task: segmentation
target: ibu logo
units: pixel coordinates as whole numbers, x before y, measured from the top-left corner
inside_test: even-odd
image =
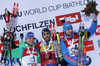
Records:
[[[100,40],[98,40],[98,46],[100,49]]]

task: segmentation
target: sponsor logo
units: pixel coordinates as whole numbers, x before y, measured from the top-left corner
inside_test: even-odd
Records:
[[[100,25],[97,25],[96,32],[95,30],[95,35],[100,35]]]
[[[12,64],[15,66],[19,66],[19,58],[12,58]],[[11,66],[10,58],[7,58],[6,61],[6,65],[4,66]]]
[[[94,45],[92,40],[87,42],[86,43],[86,50],[89,51],[93,51],[94,49]]]
[[[80,12],[76,12],[78,13],[73,13],[64,15],[56,16],[57,27],[58,26],[62,26],[63,25],[62,20],[65,20],[67,22],[72,23],[70,24],[82,22],[80,14]]]

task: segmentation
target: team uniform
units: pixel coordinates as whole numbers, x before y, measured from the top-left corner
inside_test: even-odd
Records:
[[[56,62],[54,49],[52,41],[46,43],[45,40],[44,42],[40,42],[34,46],[36,47],[34,48],[39,48],[41,59],[41,66],[58,66],[56,65],[57,63]],[[47,43],[48,43],[48,44],[47,45]]]
[[[61,50],[62,50],[62,54],[65,61],[68,63],[68,66],[77,66],[77,64],[78,62],[77,61],[78,61],[78,42],[79,42],[79,36],[78,33],[75,33],[73,35],[70,36],[67,36],[66,34],[64,34],[64,38],[61,40]],[[94,34],[95,31],[97,26],[97,22],[94,22],[93,20],[92,25],[91,25],[90,29],[87,30],[88,31],[88,38],[92,35]],[[70,27],[70,25],[68,25],[67,27],[72,28],[72,26]],[[67,29],[64,29],[64,26],[63,26],[64,31],[66,31]],[[87,60],[86,62],[88,62]],[[67,25],[67,24],[66,24]],[[66,27],[66,26],[65,27]]]
[[[34,45],[30,47],[29,45],[24,42],[22,42],[19,46],[19,48],[14,49],[11,51],[12,57],[13,58],[20,58],[21,60],[21,65],[24,66],[28,66],[37,65],[35,64],[40,63],[40,55],[38,51],[39,50],[37,50],[33,47],[36,45],[32,44]]]
[[[32,40],[34,37],[34,36],[32,32],[30,32],[26,34],[25,41],[23,42],[19,44],[19,48],[18,48],[11,50],[12,59],[13,58],[20,58],[21,59],[20,63],[21,61],[21,66],[40,66],[40,55],[38,50],[34,48],[35,44],[29,45],[26,41],[28,38],[31,39],[28,37],[33,37]],[[7,55],[10,56],[10,54]],[[35,42],[34,41],[34,43],[35,43]]]
[[[35,48],[38,48],[40,53],[41,59],[41,66],[57,66],[57,64],[55,56],[55,52],[53,43],[50,38],[50,41],[45,41],[43,38],[42,41],[35,45]],[[44,32],[49,32],[49,34],[51,34],[50,30],[48,28],[44,28],[42,31],[42,37]],[[49,37],[50,37],[50,36],[49,35]]]

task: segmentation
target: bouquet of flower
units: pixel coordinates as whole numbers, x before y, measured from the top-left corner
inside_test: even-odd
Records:
[[[91,0],[93,1],[91,1],[87,0],[87,3],[85,8],[83,8],[85,9],[80,12],[85,12],[85,14],[83,15],[90,16],[90,14],[95,12],[95,14],[98,14],[100,12],[96,10],[97,3],[96,2],[96,1]]]

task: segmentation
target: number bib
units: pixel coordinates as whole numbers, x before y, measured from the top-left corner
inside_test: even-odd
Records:
[[[37,56],[33,55],[33,56],[32,58],[29,54],[29,56],[22,57],[22,65],[29,66],[30,66],[37,63]]]
[[[49,53],[48,51],[48,58],[46,58],[46,56],[45,52],[41,52],[41,63],[44,64],[48,63],[51,64],[56,64],[55,56],[54,51],[50,51]]]
[[[23,66],[32,66],[33,64],[37,64],[37,52],[38,51],[34,50],[34,53],[30,54],[27,48],[26,47],[23,53],[22,60],[22,62],[21,62]],[[30,52],[32,52],[33,48],[29,48]]]

